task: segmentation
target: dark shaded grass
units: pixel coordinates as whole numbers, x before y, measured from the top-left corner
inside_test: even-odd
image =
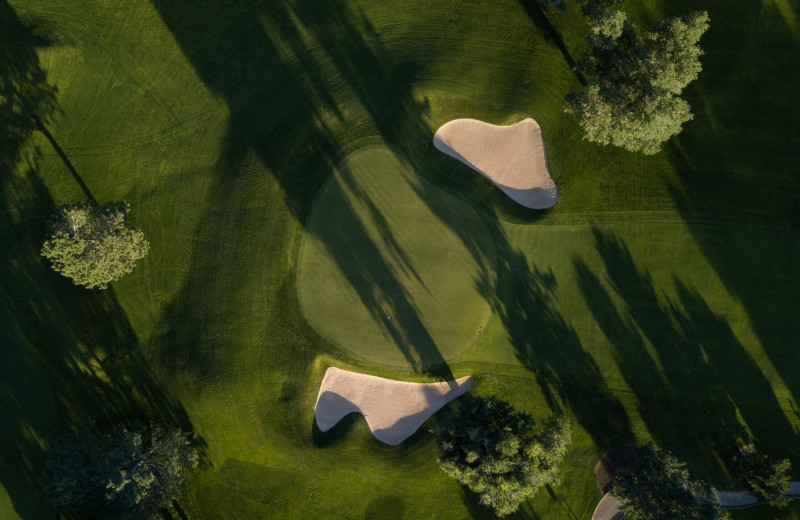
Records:
[[[798,173],[800,150],[797,129],[800,125],[800,100],[796,94],[800,85],[800,70],[797,66],[800,44],[797,28],[789,25],[776,2],[744,1],[734,3],[712,2],[707,5],[713,26],[704,42],[708,49],[701,78],[686,93],[697,117],[674,142],[670,154],[680,176],[680,183],[674,187],[674,196],[698,243],[729,291],[743,302],[760,342],[796,402],[800,397],[799,361],[794,347],[800,328],[794,318],[800,311],[800,294],[796,286],[800,271],[800,251],[796,237],[800,215],[800,177]],[[742,229],[733,226],[711,232],[693,222],[697,213],[718,213],[737,215]],[[761,227],[786,231],[777,240],[763,240],[754,231]],[[788,0],[783,5],[794,18],[800,14],[800,3]],[[688,7],[685,2],[674,2],[669,9]],[[761,427],[766,430],[777,426],[764,420]],[[780,448],[783,452],[793,446],[780,442]],[[755,412],[759,405],[754,403],[748,410]]]
[[[239,330],[250,278],[239,278],[237,269],[251,265],[258,252],[240,226],[268,218],[281,230],[257,247],[287,243],[279,236],[292,226],[279,209],[248,206],[247,191],[265,189],[269,203],[281,204],[270,190],[273,177],[293,218],[302,222],[319,188],[345,153],[373,138],[391,144],[440,186],[467,199],[487,213],[532,223],[542,214],[517,210],[484,180],[432,152],[425,118],[430,109],[411,94],[414,84],[423,77],[425,58],[402,61],[377,38],[368,18],[353,4],[237,1],[205,4],[158,0],[156,8],[205,85],[224,100],[231,112],[225,150],[214,172],[212,195],[198,207],[201,223],[193,240],[188,279],[159,323],[160,338],[147,348],[164,351],[153,357],[159,373],[170,377],[170,387],[190,397],[231,380],[247,352]],[[554,306],[559,283],[497,237],[504,264],[485,275],[500,285],[496,306],[521,361],[534,374],[549,408],[571,410],[596,445],[607,446],[628,439],[636,425],[629,412],[638,409],[654,438],[694,461],[704,460],[706,448],[723,450],[742,428],[733,419],[735,406],[753,422],[771,426],[774,396],[712,307],[686,286],[669,306],[656,301],[643,275],[610,237],[603,238],[604,269],[627,306],[621,314],[606,304],[610,296],[597,282],[603,270],[575,262],[588,302],[617,348],[624,373],[640,404],[636,405],[586,381],[604,377]],[[37,258],[42,223],[54,204],[37,175],[5,184],[7,222],[20,222],[18,214],[25,213],[25,227],[2,228],[15,247],[3,251],[4,292],[10,341],[6,401],[15,418],[4,423],[1,480],[25,518],[40,518],[41,492],[36,481],[44,454],[30,430],[45,436],[97,409],[116,417],[136,410],[182,422],[182,409],[163,394],[137,353],[129,364],[125,356],[139,351],[137,336],[113,295],[91,298],[51,273]],[[680,175],[674,194],[688,222],[718,212],[745,223],[767,219],[793,231],[796,215],[792,114],[797,114],[790,57],[797,51],[772,7],[749,2],[714,2],[706,68],[699,83],[687,92],[697,115],[668,155]],[[704,232],[696,228],[698,241],[730,289],[744,300],[759,335],[796,397],[796,355],[792,352],[797,301],[787,280],[794,278],[795,241],[759,244],[769,265],[735,255],[750,246],[751,234]],[[263,324],[270,337],[258,344],[271,350],[260,360],[302,382],[320,343],[288,307],[294,286],[282,266],[268,284],[277,309]],[[650,209],[661,204],[655,179],[625,170],[640,161],[606,151],[590,153],[584,168],[564,173],[574,180],[596,176],[598,166],[621,165],[620,171],[603,170],[604,209]],[[289,441],[273,439],[277,450],[287,441],[296,449],[310,439],[307,414],[289,411],[303,406],[301,390],[288,388],[278,408],[261,419]],[[90,359],[77,345],[107,349],[120,365],[108,384],[100,370],[87,372],[70,358]],[[255,518],[265,510],[220,490],[215,508],[233,518]],[[521,518],[542,518],[542,504],[552,502],[562,518],[573,518],[570,506],[563,508],[557,490],[517,515]],[[381,491],[353,516],[377,515],[398,504]],[[650,338],[660,356],[676,360],[662,375],[645,354],[640,330]],[[692,366],[699,371],[696,402],[675,390],[691,378]],[[764,32],[748,27],[761,41],[741,37],[740,19],[764,24]],[[589,196],[574,192],[562,202],[578,210],[590,206]],[[514,387],[521,402],[537,394],[527,382]],[[259,179],[264,173],[241,157],[252,152],[272,178]],[[578,382],[563,375],[573,362],[586,379]],[[777,419],[775,440],[792,438],[781,419]],[[757,399],[750,400],[739,381],[753,382]],[[472,517],[487,517],[489,513],[467,500]],[[665,7],[677,11],[703,4],[680,2]],[[427,452],[408,455],[415,462],[431,457]],[[320,48],[311,47],[302,31],[310,32]],[[638,174],[639,187],[619,178]],[[37,380],[36,394],[19,388]],[[728,63],[729,56],[744,57],[740,67]],[[284,262],[280,252],[272,252],[268,261]],[[404,514],[413,514],[415,505],[406,500]],[[344,438],[325,449],[351,445]],[[289,46],[292,56],[277,47],[276,40]],[[571,490],[565,503],[572,503],[580,491]],[[461,237],[469,232],[450,221]],[[755,135],[755,141],[745,140],[739,132]],[[269,34],[258,21],[269,19]],[[51,409],[41,409],[59,395]]]
[[[15,224],[3,230],[4,240],[13,240],[15,247],[4,249],[0,259],[4,276],[0,317],[1,345],[3,357],[0,402],[3,411],[0,480],[11,496],[18,513],[24,518],[42,518],[48,509],[44,501],[40,471],[46,455],[45,440],[85,427],[87,422],[95,422],[102,428],[119,421],[138,419],[165,422],[193,431],[188,416],[181,405],[161,386],[142,355],[136,334],[116,299],[113,289],[103,292],[93,292],[73,286],[69,281],[51,271],[38,253],[44,232],[43,221],[55,206],[34,169],[23,178],[3,179],[3,197],[0,212],[4,221]],[[25,220],[14,219],[8,211],[9,207],[29,213]]]
[[[637,267],[625,244],[611,233],[595,228],[594,233],[606,276],[613,290],[625,303],[621,311],[612,302],[611,297],[591,268],[578,258],[574,260],[580,286],[591,312],[615,349],[617,363],[627,383],[639,399],[638,411],[658,445],[671,450],[695,465],[702,477],[725,484],[718,475],[731,474],[733,458],[738,446],[753,442],[796,459],[797,432],[788,422],[769,382],[749,354],[736,338],[725,320],[715,314],[699,293],[676,279],[677,300],[663,302],[648,273]]]
[[[16,512],[24,519],[54,517],[54,510],[45,501],[41,470],[47,453],[46,440],[96,423],[101,429],[119,421],[142,419],[174,424],[192,432],[191,421],[181,405],[159,384],[141,353],[137,336],[116,298],[113,288],[103,292],[83,290],[52,271],[39,253],[45,234],[45,223],[56,206],[39,174],[38,149],[33,147],[19,166],[25,143],[37,129],[45,133],[69,167],[68,161],[44,126],[56,109],[55,88],[48,84],[34,48],[45,40],[23,24],[4,0],[0,4],[0,86],[3,98],[0,108],[0,140],[2,144],[0,163],[0,235],[6,246],[0,250],[0,270],[3,274],[0,290],[0,350],[0,409],[4,415],[0,427],[0,481],[13,501]],[[84,189],[89,192],[73,169],[69,169]]]

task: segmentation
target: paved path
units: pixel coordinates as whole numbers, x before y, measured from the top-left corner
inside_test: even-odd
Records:
[[[755,506],[761,503],[758,499],[751,494],[745,491],[733,491],[715,490],[714,494],[721,507],[725,509],[742,509]],[[592,520],[619,520],[624,517],[624,513],[619,510],[620,503],[609,494],[606,494],[601,500],[593,514]],[[800,499],[800,482],[791,482],[789,491],[783,495],[786,497]]]

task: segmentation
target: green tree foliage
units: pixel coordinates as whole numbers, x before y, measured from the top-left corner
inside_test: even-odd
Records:
[[[64,437],[52,443],[44,472],[44,478],[49,500],[58,506],[78,512],[87,518],[127,519],[160,518],[159,511],[179,497],[186,472],[198,465],[198,454],[191,444],[191,436],[177,429],[155,424],[147,425],[137,424],[129,427],[122,425],[115,426],[109,433],[101,433],[92,428],[76,436]]]
[[[679,96],[685,87],[701,72],[699,39],[708,28],[708,16],[706,12],[694,12],[686,16],[663,20],[642,36],[621,11],[608,8],[615,0],[606,0],[599,3],[586,3],[583,10],[590,22],[591,34],[587,39],[588,52],[580,59],[579,69],[587,77],[588,85],[580,92],[570,92],[565,99],[565,111],[577,116],[586,139],[604,145],[610,144],[632,151],[653,154],[658,152],[662,143],[680,132],[683,124],[692,119],[689,104]]]
[[[740,456],[736,459],[740,482],[753,494],[760,499],[768,501],[775,507],[782,508],[788,506],[788,499],[782,495],[790,489],[791,462],[786,458],[775,462],[770,461],[768,457],[762,454],[753,446],[742,448]]]
[[[712,490],[706,483],[692,480],[684,464],[667,451],[647,445],[638,448],[636,458],[622,474],[615,476],[610,493],[621,503],[621,510],[632,520],[720,520],[729,518],[726,512],[720,509],[717,503],[711,500]]]
[[[50,260],[54,270],[71,279],[75,284],[91,288],[105,289],[108,283],[117,279],[132,270],[136,261],[144,257],[149,249],[149,244],[139,229],[126,224],[129,207],[125,201],[109,202],[100,206],[93,201],[84,201],[73,204],[62,203],[49,223],[47,239],[42,249],[42,255]]]
[[[439,418],[437,439],[440,465],[445,472],[479,495],[481,504],[492,507],[501,516],[514,512],[522,501],[531,496],[545,484],[557,482],[558,467],[566,451],[571,435],[570,423],[563,417],[552,418],[541,430],[536,431],[534,419],[528,414],[516,411],[509,403],[493,397],[487,398],[465,396],[454,402]]]

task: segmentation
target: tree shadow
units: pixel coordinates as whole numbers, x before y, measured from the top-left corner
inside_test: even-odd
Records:
[[[658,445],[669,449],[692,463],[703,478],[710,479],[729,474],[737,443],[745,439],[770,446],[780,444],[794,453],[791,447],[796,440],[796,433],[786,419],[769,382],[722,317],[715,314],[698,292],[675,279],[677,302],[657,290],[648,272],[637,267],[626,245],[614,234],[595,227],[593,231],[612,293],[595,273],[579,258],[573,259],[581,290],[593,316],[615,350],[615,359],[624,379],[636,395],[639,402],[638,410],[651,435]],[[621,299],[621,307],[614,302]]]
[[[18,514],[25,519],[46,517],[49,508],[46,504],[40,474],[47,452],[46,441],[67,432],[81,429],[89,422],[96,422],[100,427],[135,418],[174,424],[191,433],[192,426],[182,406],[163,389],[144,358],[136,335],[112,288],[105,291],[90,291],[76,286],[51,270],[39,253],[45,232],[43,223],[55,207],[47,189],[32,168],[25,177],[5,177],[0,188],[0,219],[7,224],[0,228],[6,246],[0,254],[0,267],[3,274],[0,292],[0,335],[4,362],[0,368],[0,404],[4,417],[0,430],[0,481],[11,497]]]
[[[96,202],[97,201],[67,156],[54,137],[49,131],[43,121],[36,117],[35,120],[38,130],[44,135],[76,182],[89,200]]]
[[[316,3],[300,0],[290,2],[237,0],[210,3],[201,10],[188,0],[154,0],[154,5],[200,77],[229,107],[228,133],[200,224],[204,238],[192,255],[192,267],[185,285],[163,315],[163,355],[170,372],[183,372],[192,389],[221,376],[220,351],[230,358],[231,343],[226,340],[225,327],[230,318],[223,305],[215,304],[213,296],[220,288],[216,280],[231,280],[238,265],[254,253],[242,223],[254,217],[254,209],[245,204],[253,189],[264,188],[264,183],[242,172],[242,158],[252,154],[279,183],[289,210],[304,225],[313,197],[353,145],[364,145],[363,139],[377,132],[383,142],[414,158],[420,136],[429,148],[432,136],[423,119],[428,108],[411,95],[416,73],[413,63],[394,61],[365,17],[343,1],[326,2],[324,11]],[[371,239],[351,206],[343,199],[338,221],[348,224],[347,238],[361,245],[357,252],[329,242],[325,245],[369,310],[370,308],[414,369],[446,379],[452,376],[433,339],[380,248]],[[358,106],[342,106],[342,90],[354,96]],[[383,307],[405,319],[386,323]],[[220,268],[219,257],[231,261]],[[347,142],[340,142],[336,136],[345,135]]]
[[[461,486],[461,496],[462,502],[466,507],[472,519],[477,520],[490,520],[498,518],[493,509],[480,503],[480,495],[473,492],[464,486]],[[512,520],[543,520],[543,517],[530,506],[529,502],[523,502],[517,511],[508,515],[503,517]]]
[[[383,495],[372,500],[365,511],[365,520],[397,520],[401,519],[406,508],[405,503],[402,497],[395,495]]]
[[[800,219],[800,177],[796,176],[800,149],[796,139],[800,104],[796,86],[800,84],[800,69],[795,65],[800,48],[796,24],[800,6],[796,0],[781,2],[744,0],[740,2],[711,2],[708,7],[712,25],[702,43],[706,53],[702,59],[704,71],[685,93],[695,117],[671,143],[667,153],[680,177],[672,185],[672,194],[698,245],[730,293],[740,299],[746,309],[756,335],[796,403],[800,397],[799,361],[794,345],[800,329],[795,318],[800,312],[800,296],[795,286],[800,270],[798,266],[797,223]],[[721,216],[729,225],[707,226],[708,219]],[[681,0],[670,5],[670,9],[690,9],[689,2]],[[729,67],[733,57],[738,66]]]
[[[47,82],[47,75],[41,67],[36,49],[56,44],[35,27],[24,24],[5,0],[0,0],[0,173],[7,174],[13,172],[21,158],[22,146],[37,129],[46,137],[68,170],[90,200],[95,200],[88,188],[62,149],[46,127],[60,110],[56,98],[57,88]]]
[[[12,173],[21,156],[22,145],[39,127],[40,122],[47,122],[58,109],[55,95],[58,89],[47,83],[46,74],[41,67],[35,45],[38,41],[32,29],[21,22],[6,0],[0,0],[0,171],[4,176]]]
[[[573,72],[576,78],[584,87],[589,84],[583,74],[578,70],[578,66],[565,44],[561,36],[552,24],[541,6],[537,0],[518,0],[528,16],[548,42],[552,42],[558,48],[569,67]]]
[[[295,474],[280,468],[268,466],[242,460],[227,458],[218,471],[220,480],[230,489],[245,496],[251,500],[260,503],[268,503],[274,500],[281,492],[290,487],[296,482],[297,478]]]
[[[363,416],[360,412],[351,412],[338,421],[333,427],[326,431],[322,431],[315,420],[312,421],[312,427],[311,436],[314,446],[320,448],[326,448],[344,441],[344,439],[348,434],[360,420],[366,422]]]
[[[544,271],[531,264],[522,252],[513,250],[503,230],[499,226],[495,233],[498,263],[495,311],[502,321],[521,364],[533,372],[548,406],[555,411],[561,411],[562,405],[571,410],[580,424],[592,438],[595,445],[603,449],[630,442],[633,438],[630,421],[622,404],[612,391],[605,386],[604,377],[592,356],[584,349],[576,332],[557,309],[558,284],[552,271]]]
[[[0,483],[8,493],[18,515],[27,520],[56,516],[46,501],[41,474],[47,454],[47,442],[56,437],[85,427],[87,422],[95,422],[101,427],[123,420],[138,418],[174,424],[192,432],[191,424],[180,403],[163,390],[142,355],[138,339],[112,289],[94,292],[76,286],[51,270],[39,252],[45,237],[45,223],[55,210],[55,203],[38,173],[38,150],[28,141],[35,130],[41,130],[57,110],[54,87],[48,84],[34,46],[41,45],[44,37],[22,23],[5,0],[0,0],[0,233],[4,246],[0,251],[0,352],[4,361],[0,366],[0,441]]]

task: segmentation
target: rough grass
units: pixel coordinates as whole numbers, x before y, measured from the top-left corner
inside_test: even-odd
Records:
[[[98,201],[126,198],[152,249],[136,270],[104,293],[87,292],[50,272],[38,255],[46,220],[57,201],[83,198],[83,192],[47,139],[37,133],[16,172],[0,171],[0,350],[0,440],[0,516],[27,520],[56,517],[43,499],[40,476],[47,441],[91,417],[103,423],[142,414],[182,424],[205,439],[207,460],[181,504],[187,518],[482,518],[492,516],[437,469],[431,437],[423,430],[399,449],[379,445],[357,417],[323,436],[312,428],[313,402],[325,368],[331,364],[396,377],[425,378],[327,355],[336,350],[307,327],[295,298],[295,265],[313,199],[340,160],[366,143],[389,145],[433,183],[504,223],[491,229],[498,255],[496,313],[480,341],[450,368],[453,375],[480,374],[475,392],[495,393],[541,418],[561,407],[578,425],[560,485],[526,503],[518,519],[587,519],[599,498],[592,471],[601,453],[622,441],[655,439],[686,459],[694,473],[727,484],[725,453],[733,440],[747,435],[800,466],[794,449],[797,405],[797,241],[792,234],[798,218],[797,66],[796,1],[630,1],[629,10],[642,22],[699,8],[709,9],[712,27],[701,43],[707,51],[700,80],[687,91],[696,118],[661,154],[648,158],[586,144],[560,108],[564,92],[579,85],[568,65],[585,34],[577,14],[543,16],[530,1],[467,2],[213,1],[201,6],[187,0],[67,1],[15,0],[12,8],[0,1],[3,27],[35,26],[38,64],[25,53],[12,56],[24,71],[42,67],[59,90],[60,113],[48,129]],[[545,214],[518,209],[485,179],[433,149],[430,140],[437,126],[458,116],[509,124],[528,115],[540,122],[561,201]],[[762,507],[736,518],[795,518]],[[593,230],[585,215],[601,213]]]

